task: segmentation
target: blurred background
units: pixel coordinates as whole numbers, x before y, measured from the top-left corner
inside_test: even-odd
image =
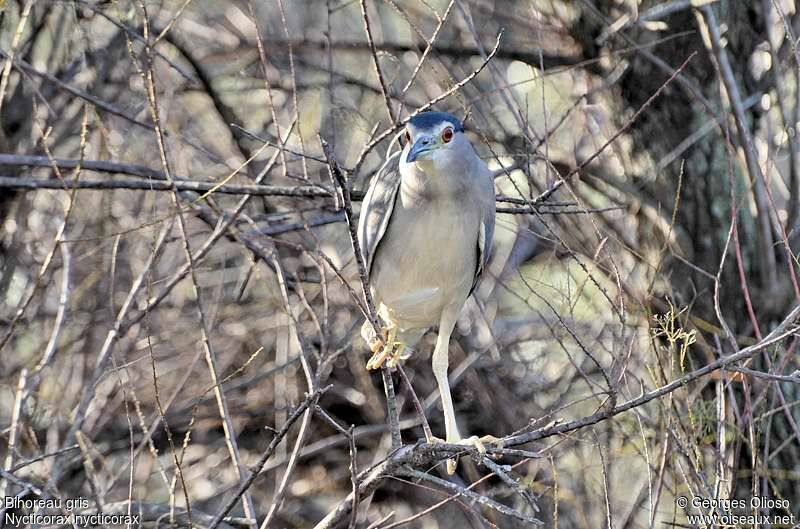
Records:
[[[247,516],[270,527],[313,528],[352,491],[352,464],[360,472],[383,460],[391,448],[381,376],[365,369],[368,352],[358,333],[363,317],[352,294],[362,295],[345,217],[319,141],[327,140],[353,191],[354,205],[389,152],[404,119],[423,106],[448,111],[464,120],[468,136],[495,173],[499,202],[494,256],[479,288],[467,303],[451,342],[451,384],[462,434],[504,436],[593,415],[763,340],[799,302],[797,251],[800,246],[800,49],[800,15],[793,0],[264,0],[217,2],[206,0],[0,0],[0,462],[0,496],[90,498],[92,509],[112,512],[141,509],[148,524],[166,523],[190,504],[195,526],[208,525],[309,392],[332,384],[318,403],[354,440],[309,408],[294,422],[226,523],[247,526]],[[800,504],[800,423],[797,337],[794,333],[725,370],[717,370],[612,418],[523,445],[540,457],[501,461],[541,507],[536,514],[513,486],[495,476],[479,482],[473,492],[540,519],[548,527],[692,527],[675,497],[786,499],[791,507],[757,510],[764,515],[797,514]],[[421,480],[392,475],[363,499],[350,527],[528,527],[528,523],[463,497],[426,511],[453,492]],[[430,362],[434,330],[424,338],[404,367],[436,436],[445,432]],[[424,437],[408,384],[394,374],[404,442]],[[452,483],[466,487],[490,473],[465,457]],[[446,479],[441,465],[417,469]]]

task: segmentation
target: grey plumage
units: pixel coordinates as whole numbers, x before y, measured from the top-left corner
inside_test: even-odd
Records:
[[[494,190],[492,173],[474,150],[457,118],[447,113],[427,112],[413,117],[406,126],[409,141],[400,153],[392,155],[374,177],[365,196],[359,218],[359,238],[375,303],[393,338],[395,332],[401,348],[413,347],[428,328],[438,324],[439,331],[433,357],[433,369],[438,382],[444,408],[448,442],[458,442],[460,438],[454,416],[447,378],[449,338],[464,303],[476,286],[490,256],[495,222]],[[362,335],[374,348],[375,336],[370,324],[362,327]]]
[[[387,228],[396,197],[400,186],[399,162],[400,152],[396,152],[388,158],[373,178],[364,197],[359,215],[358,232],[359,241],[364,259],[368,277],[371,271],[372,263],[376,248]]]

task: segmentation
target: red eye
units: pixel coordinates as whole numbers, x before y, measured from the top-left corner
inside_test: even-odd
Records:
[[[454,133],[453,128],[448,127],[442,132],[441,136],[442,140],[446,143],[450,142],[452,140]]]

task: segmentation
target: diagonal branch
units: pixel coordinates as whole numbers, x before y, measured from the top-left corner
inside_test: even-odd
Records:
[[[370,288],[364,259],[358,239],[357,228],[354,218],[349,188],[344,175],[338,164],[328,143],[320,135],[319,139],[328,162],[329,170],[333,179],[339,187],[348,226],[352,246],[355,256],[370,322],[378,338],[382,342],[382,335]],[[389,367],[385,364],[381,367],[381,371],[387,403],[387,411],[393,447],[396,448],[402,445],[398,413],[394,388]]]
[[[379,83],[381,89],[381,93],[384,99],[389,117],[391,123],[395,123],[396,119],[391,103],[389,92],[379,61],[372,33],[370,21],[367,10],[366,0],[361,0],[360,4],[363,21],[371,55],[373,60],[373,64]]]

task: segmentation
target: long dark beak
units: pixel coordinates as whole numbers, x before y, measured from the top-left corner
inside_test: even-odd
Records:
[[[434,138],[425,134],[419,136],[408,152],[406,163],[410,163],[416,161],[420,155],[433,149],[436,145]]]

